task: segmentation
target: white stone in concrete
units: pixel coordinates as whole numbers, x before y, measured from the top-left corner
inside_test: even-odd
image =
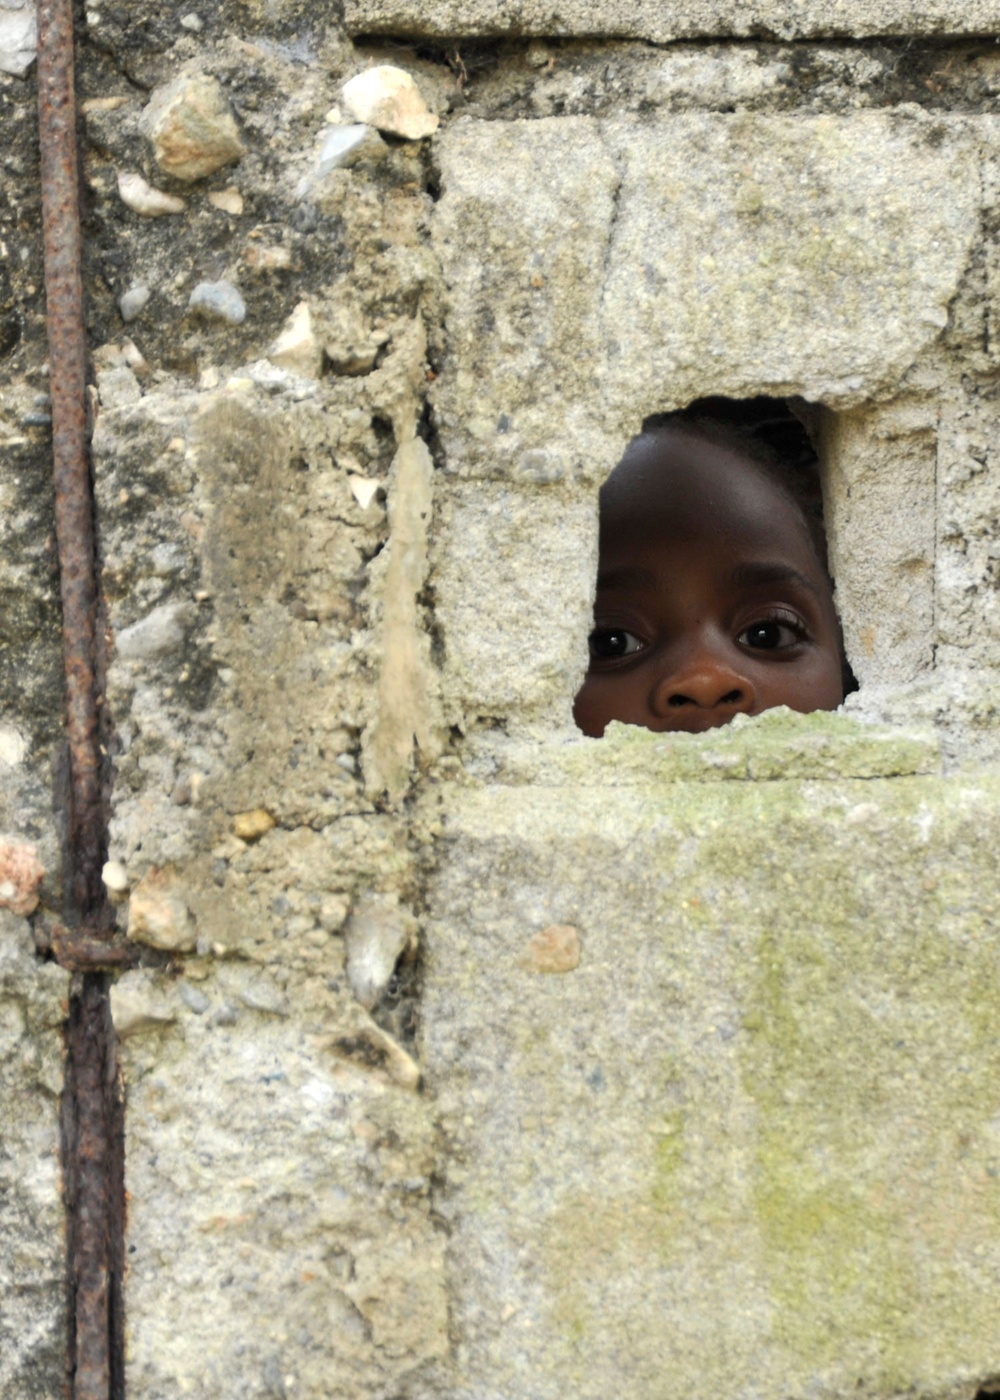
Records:
[[[37,28],[34,4],[26,0],[0,0],[0,71],[19,77],[24,77],[36,57],[37,43]]]
[[[359,123],[372,126],[383,132],[415,141],[431,135],[438,129],[439,117],[430,113],[413,77],[404,70],[390,65],[380,65],[357,75],[346,83],[341,94],[345,111]]]

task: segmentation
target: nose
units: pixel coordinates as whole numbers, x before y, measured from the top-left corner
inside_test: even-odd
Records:
[[[706,639],[686,650],[683,656],[668,665],[654,683],[649,699],[650,707],[663,730],[698,732],[728,723],[737,713],[754,713],[757,699],[756,690],[750,678],[739,665],[739,659],[722,640],[714,644]]]

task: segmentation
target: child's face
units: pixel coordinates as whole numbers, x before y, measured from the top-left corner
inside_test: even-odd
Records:
[[[840,631],[829,581],[799,509],[761,467],[729,447],[716,445],[676,426],[637,438],[602,490],[599,570],[590,668],[574,705],[575,720],[585,734],[600,738],[611,719],[659,731],[699,732],[728,723],[736,713],[756,714],[780,704],[802,712],[837,708],[843,697]]]

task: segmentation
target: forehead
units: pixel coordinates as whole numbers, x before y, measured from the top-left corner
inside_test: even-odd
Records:
[[[723,537],[750,550],[762,549],[815,556],[804,513],[761,464],[732,447],[709,441],[682,427],[667,427],[635,439],[601,491],[601,551],[623,549],[665,540],[682,541]]]

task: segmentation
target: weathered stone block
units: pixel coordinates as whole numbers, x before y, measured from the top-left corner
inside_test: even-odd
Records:
[[[645,415],[715,392],[739,396],[795,393],[842,408],[888,394],[943,328],[976,231],[980,198],[974,144],[960,122],[864,112],[844,118],[691,115],[455,124],[439,143],[443,193],[434,229],[449,294],[449,358],[436,391],[448,453],[456,466],[515,473],[527,452],[554,451],[599,476]]]
[[[457,723],[508,716],[515,725],[543,717],[571,724],[569,709],[587,663],[583,641],[589,629],[596,564],[596,497],[563,489],[520,491],[496,483],[468,483],[451,492],[435,529],[435,566],[432,578],[444,648],[442,686],[449,715]]]
[[[622,185],[607,263],[603,313],[610,393],[624,413],[665,396],[680,403],[709,391],[733,394],[800,392],[807,398],[841,406],[895,390],[901,375],[942,330],[975,234],[979,198],[975,149],[963,128],[909,116],[867,113],[845,118],[785,118],[696,116],[643,124],[624,119],[606,123],[606,137],[621,161]]]
[[[630,778],[617,784],[618,744],[579,742],[572,785],[472,786],[450,793],[446,843],[432,896],[425,984],[425,1069],[453,1149],[441,1208],[452,1222],[449,1267],[457,1361],[449,1396],[732,1394],[739,1396],[965,1395],[1000,1368],[993,1297],[1000,1280],[1000,1043],[995,1027],[999,915],[993,871],[999,789],[994,777],[691,782],[654,780],[664,749],[704,756],[715,737],[629,735]],[[558,976],[539,976],[523,955],[528,942],[553,923],[579,931],[579,967]],[[814,727],[852,729],[834,717],[775,716],[747,725],[789,739],[791,774]],[[643,745],[651,755],[648,785],[635,785]]]
[[[907,412],[905,404],[882,410],[825,416],[822,437],[829,558],[848,657],[859,683],[904,686],[933,667],[935,644],[935,559],[938,505],[936,420],[928,405]]]
[[[528,123],[457,122],[437,144],[443,193],[432,226],[447,288],[448,357],[434,394],[452,470],[468,465],[484,473],[556,479],[583,465],[594,451],[594,418],[599,418],[602,355],[601,292],[619,175],[596,122],[582,118]],[[605,469],[611,468],[618,443],[605,446]]]
[[[385,1075],[337,1057],[330,1033],[334,1024],[308,990],[296,989],[295,1005],[266,1007],[259,985],[238,968],[186,989],[178,1030],[134,1032],[122,1046],[129,1094],[127,1156],[129,1272],[126,1287],[128,1393],[154,1400],[185,1394],[238,1395],[260,1400],[287,1393],[313,1400],[358,1400],[399,1393],[447,1348],[442,1238],[432,1224],[428,1207],[435,1148],[431,1115],[421,1098],[391,1084]]]

